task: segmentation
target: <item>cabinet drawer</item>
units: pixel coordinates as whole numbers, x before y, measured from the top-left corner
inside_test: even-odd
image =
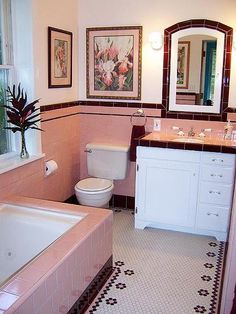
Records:
[[[232,167],[217,167],[209,165],[203,165],[201,168],[201,180],[203,180],[221,183],[232,184],[234,176],[234,168]]]
[[[204,203],[215,204],[226,206],[230,206],[231,202],[232,194],[232,185],[212,184],[214,183],[208,182],[201,182],[200,186],[199,197],[200,202]]]
[[[210,153],[204,152],[202,155],[202,162],[207,164],[225,166],[233,166],[234,168],[235,156],[232,154],[212,153]]]
[[[217,231],[226,232],[228,228],[229,218],[229,209],[227,208],[216,206],[204,205],[200,205],[198,209],[196,220],[196,227],[200,229],[204,229]]]
[[[165,160],[181,162],[200,163],[200,161],[201,153],[197,151],[191,151],[174,149],[158,148],[148,147],[138,146],[137,149],[137,156],[138,160],[143,159],[148,159],[146,160],[152,159]]]

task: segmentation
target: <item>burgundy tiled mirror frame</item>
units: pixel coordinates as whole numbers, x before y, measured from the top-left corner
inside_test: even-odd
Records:
[[[162,99],[162,103],[166,110],[162,110],[162,117],[165,118],[190,119],[199,120],[222,121],[226,121],[227,117],[227,112],[231,111],[228,107],[229,90],[230,76],[231,56],[233,35],[233,29],[226,25],[219,22],[203,19],[193,19],[177,23],[165,29],[164,34],[164,47],[163,70],[163,82]],[[223,72],[222,79],[220,111],[220,114],[209,113],[189,112],[185,112],[169,111],[169,93],[170,71],[171,49],[171,42],[172,34],[180,30],[191,28],[195,28],[198,27],[203,27],[220,31],[225,35],[224,48]]]

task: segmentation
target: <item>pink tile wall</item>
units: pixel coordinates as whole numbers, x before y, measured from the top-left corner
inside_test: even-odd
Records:
[[[74,186],[79,179],[87,176],[86,157],[84,150],[85,146],[88,142],[95,141],[122,144],[129,144],[130,140],[131,128],[130,117],[138,108],[132,108],[93,106],[76,106],[72,107],[48,111],[42,114],[43,120],[54,119],[42,123],[42,128],[46,131],[42,133],[42,143],[43,151],[46,155],[44,159],[32,163],[21,167],[4,174],[0,175],[0,196],[6,195],[10,193],[46,199],[57,200],[62,201],[74,194]],[[219,130],[222,132],[224,123],[218,122],[161,119],[163,132],[172,132],[171,126],[181,126],[187,131],[191,126],[195,127],[197,132],[202,128],[210,127],[214,130],[211,135],[217,135]],[[134,196],[135,172],[135,167],[134,163],[130,163],[127,179],[115,182],[115,188],[114,193],[123,195]],[[44,161],[54,159],[58,164],[58,171],[51,176],[45,178],[44,173]],[[145,113],[148,117],[146,127],[146,131],[151,132],[153,124],[153,117],[160,117],[160,110],[145,108]],[[81,115],[76,114],[80,111]]]
[[[50,121],[42,122],[42,127],[44,131],[42,134],[42,147],[45,158],[31,163],[8,172],[0,175],[0,198],[9,194],[15,194],[46,199],[62,201],[74,194],[74,186],[79,177],[79,123],[79,115],[72,115],[78,112],[78,107],[71,107],[68,108],[44,112],[42,115],[43,120],[54,118],[60,118]],[[54,159],[58,164],[58,171],[49,177],[45,177],[44,172],[44,162],[50,159]]]
[[[123,144],[129,145],[132,128],[130,121],[130,115],[137,111],[138,108],[122,108],[87,106],[81,106],[80,109],[81,114],[80,119],[80,154],[80,178],[83,178],[87,176],[86,153],[84,152],[86,144],[90,142],[97,142]],[[206,136],[218,136],[220,132],[222,136],[224,123],[220,122],[214,122],[190,120],[161,119],[161,132],[176,132],[171,129],[172,126],[176,126],[183,127],[184,131],[187,133],[189,129],[193,126],[196,132],[200,132],[202,128],[212,128],[212,132]],[[133,196],[135,195],[135,163],[131,162],[130,161],[128,175],[125,180],[115,181],[115,186],[114,193],[122,195]],[[156,109],[143,109],[147,117],[146,131],[150,133],[153,129],[153,118],[160,117],[160,110]]]

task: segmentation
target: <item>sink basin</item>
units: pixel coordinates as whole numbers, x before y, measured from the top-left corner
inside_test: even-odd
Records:
[[[176,138],[171,141],[179,142],[192,143],[200,143],[198,144],[204,143],[204,141],[200,139],[196,138],[190,138],[183,137],[179,138]]]

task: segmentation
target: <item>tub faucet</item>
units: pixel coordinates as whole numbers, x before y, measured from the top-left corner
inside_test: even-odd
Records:
[[[188,133],[189,138],[190,137],[194,137],[195,135],[195,133],[193,128],[192,126]]]

